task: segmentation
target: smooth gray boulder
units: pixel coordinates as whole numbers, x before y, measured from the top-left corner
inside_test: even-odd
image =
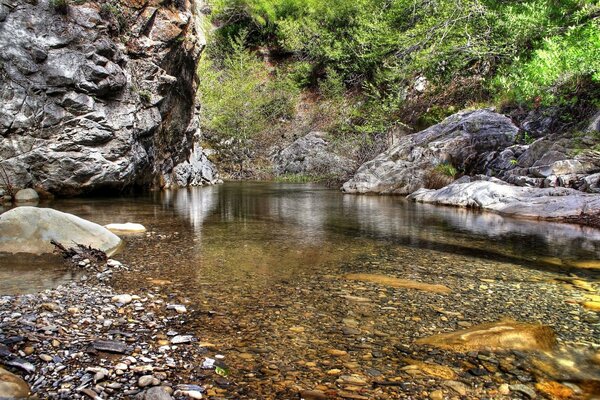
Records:
[[[408,200],[425,203],[472,208],[496,212],[505,215],[535,219],[558,220],[574,220],[585,217],[592,217],[600,215],[600,196],[592,194],[586,194],[573,189],[565,188],[542,188],[520,187],[509,185],[496,180],[483,179],[471,182],[459,183],[453,183],[439,190],[421,189],[408,196]]]
[[[12,209],[0,215],[0,252],[9,253],[25,253],[38,254],[53,253],[54,247],[49,241],[54,240],[68,247],[75,243],[84,245],[104,251],[110,256],[119,248],[122,242],[120,238],[105,228],[97,224],[67,213],[60,212],[53,209],[24,206]]]
[[[14,198],[17,203],[35,203],[39,201],[39,196],[35,190],[30,188],[26,188],[28,189],[23,189],[18,191],[15,195],[15,198]]]
[[[342,177],[346,176],[354,170],[355,166],[354,162],[350,158],[337,154],[333,150],[331,145],[326,139],[326,133],[322,132],[312,132],[300,138],[299,138],[287,147],[283,149],[273,157],[274,171],[277,175],[294,174],[302,174],[316,176]]]
[[[344,184],[342,190],[347,193],[368,193],[409,194],[425,186],[430,173],[437,165],[446,163],[451,165],[464,174],[487,173],[490,156],[514,144],[519,129],[505,116],[486,109],[482,110],[466,111],[452,115],[439,124],[417,133],[401,137],[397,145],[361,166],[352,179]]]

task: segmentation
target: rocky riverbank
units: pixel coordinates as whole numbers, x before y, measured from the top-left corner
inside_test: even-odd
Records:
[[[534,112],[518,126],[508,117],[486,109],[458,113],[423,131],[402,137],[398,144],[360,167],[353,178],[343,185],[342,190],[347,193],[369,193],[409,195],[409,199],[419,202],[466,207],[489,210],[508,215],[539,219],[558,220],[596,225],[599,208],[600,194],[600,134],[595,117],[587,129],[580,132],[568,132],[554,133],[546,132],[539,122],[540,116]]]
[[[80,281],[36,294],[0,297],[0,363],[26,381],[37,398],[102,399],[136,398],[141,399],[275,399],[284,398],[323,399],[457,399],[461,398],[532,399],[592,399],[600,387],[600,375],[598,293],[595,282],[541,270],[515,269],[513,264],[488,263],[463,256],[437,264],[439,253],[393,247],[380,249],[377,257],[359,258],[342,266],[343,275],[335,274],[340,266],[332,266],[315,278],[314,274],[300,275],[292,284],[278,283],[265,292],[248,294],[243,287],[225,285],[216,291],[204,285],[202,303],[194,300],[192,286],[182,287],[164,278],[153,278],[154,270],[138,266],[127,267],[111,259],[105,266],[84,262],[78,267],[86,271]],[[229,303],[237,290],[247,307],[232,307]],[[414,252],[420,252],[420,262],[410,265],[403,260],[414,259]],[[503,318],[520,319],[519,325]]]
[[[177,398],[202,398],[202,393],[217,397],[222,385],[229,386],[228,381],[214,372],[226,375],[226,367],[219,362],[220,357],[208,343],[201,343],[187,323],[189,316],[185,305],[175,303],[166,296],[151,290],[132,294],[119,293],[106,284],[115,272],[120,273],[127,268],[117,261],[110,260],[104,265],[96,265],[85,260],[81,264],[87,273],[79,281],[36,294],[0,297],[0,364],[23,376],[36,398],[62,398],[67,399],[94,398],[136,398],[150,400]],[[27,398],[26,386],[21,383],[17,398]],[[10,393],[4,386],[0,374],[0,399]],[[207,383],[207,375],[213,378],[211,383]]]

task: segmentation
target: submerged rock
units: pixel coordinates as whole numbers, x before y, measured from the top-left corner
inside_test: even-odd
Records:
[[[110,231],[99,225],[70,214],[47,208],[27,207],[14,208],[0,215],[0,252],[11,253],[27,253],[38,254],[53,253],[54,247],[49,241],[54,240],[60,243],[68,245],[76,243],[104,251],[109,255],[115,252],[121,244],[121,239]]]
[[[128,223],[114,223],[106,225],[104,227],[114,233],[141,233],[146,232],[146,228],[142,224],[134,223],[126,222]]]
[[[555,335],[551,328],[545,326],[521,323],[507,320],[494,323],[483,324],[464,330],[443,334],[436,335],[415,341],[420,344],[425,344],[456,351],[485,350],[551,350],[556,344],[556,340]]]
[[[600,196],[582,193],[573,189],[561,188],[544,188],[516,187],[497,181],[480,180],[472,182],[461,183],[457,182],[437,190],[421,189],[407,197],[416,202],[475,208],[492,211],[505,215],[539,219],[553,219],[557,220],[575,218],[579,218],[587,215],[592,216],[600,214]]]
[[[377,274],[356,273],[354,274],[349,274],[345,275],[346,279],[379,284],[399,288],[413,289],[435,293],[443,294],[447,294],[451,293],[451,289],[446,286],[439,284],[430,284],[416,281]]]
[[[0,367],[0,399],[21,399],[28,398],[30,392],[29,385],[22,379],[16,375],[11,373]]]

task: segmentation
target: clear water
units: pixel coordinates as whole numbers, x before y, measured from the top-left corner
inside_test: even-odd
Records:
[[[126,238],[127,247],[119,257],[123,261],[147,265],[151,269],[185,276],[197,274],[217,280],[225,276],[227,281],[251,279],[260,284],[260,277],[267,279],[286,279],[299,271],[314,269],[328,262],[342,262],[355,258],[357,254],[371,254],[377,246],[383,244],[438,251],[442,254],[468,256],[486,260],[514,263],[525,268],[548,269],[573,272],[567,265],[573,261],[591,261],[594,265],[600,258],[600,230],[576,225],[513,219],[490,213],[481,213],[468,210],[410,203],[400,197],[347,195],[317,185],[262,183],[227,183],[222,185],[165,192],[156,192],[134,197],[74,199],[56,200],[42,205],[68,212],[101,224],[117,222],[135,222],[144,224],[154,235]],[[74,278],[75,274],[64,268],[58,257],[28,258],[0,255],[0,294],[37,291]],[[596,274],[594,270],[575,268],[576,272]]]

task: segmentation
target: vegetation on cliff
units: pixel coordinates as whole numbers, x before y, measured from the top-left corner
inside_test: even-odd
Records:
[[[244,135],[252,136],[292,118],[298,90],[317,94],[320,104],[326,104],[327,130],[345,138],[359,137],[363,140],[370,140],[400,124],[420,127],[429,126],[461,108],[494,104],[509,109],[528,109],[541,106],[563,106],[570,110],[597,107],[600,82],[600,2],[593,0],[536,0],[514,1],[482,0],[334,0],[325,2],[314,0],[215,0],[212,4],[210,41],[203,70],[212,69],[224,87],[237,85],[237,81],[255,82],[257,88],[236,101],[225,102],[216,99],[217,88],[204,84],[202,93],[206,110],[205,127],[219,136],[228,137],[231,132],[222,125],[228,126],[248,111],[253,117],[243,119]],[[278,86],[273,101],[285,100],[286,114],[282,116],[270,111],[256,113],[268,100],[272,85]],[[235,59],[248,61],[243,65],[231,63]]]

